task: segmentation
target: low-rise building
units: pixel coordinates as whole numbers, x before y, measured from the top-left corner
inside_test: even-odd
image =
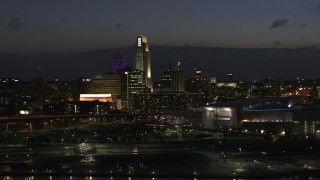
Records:
[[[301,109],[301,104],[304,100],[304,97],[277,98],[275,97],[264,97],[262,98],[258,98],[235,100],[217,103],[210,106],[203,107],[202,116],[202,124],[209,129],[225,129],[233,128],[241,130],[246,130],[259,132],[263,133],[284,134],[288,135],[293,134],[305,135],[312,134],[314,135],[320,132],[320,111],[313,109],[314,110]],[[295,105],[300,105],[298,110]]]

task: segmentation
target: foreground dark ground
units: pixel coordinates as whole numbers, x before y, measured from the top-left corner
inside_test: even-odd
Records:
[[[296,176],[304,178],[310,176],[319,178],[320,170],[320,144],[317,139],[305,140],[279,139],[275,141],[258,137],[249,137],[230,135],[226,136],[208,135],[204,138],[189,137],[184,139],[175,138],[167,139],[162,138],[126,139],[112,140],[108,138],[103,142],[99,141],[96,137],[78,133],[78,141],[67,140],[67,135],[61,138],[60,134],[73,134],[66,130],[54,131],[54,137],[60,133],[58,140],[48,142],[40,141],[38,132],[37,138],[32,134],[7,135],[8,141],[2,141],[0,152],[0,171],[1,175],[42,176],[85,176],[144,177],[215,178],[242,178],[289,177]],[[44,138],[53,133],[52,131],[41,132],[40,137]],[[14,136],[20,137],[14,140]]]

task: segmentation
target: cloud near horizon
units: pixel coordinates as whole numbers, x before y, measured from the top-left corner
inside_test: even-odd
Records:
[[[299,24],[298,27],[301,28],[306,28],[308,26],[305,24]]]
[[[288,20],[286,19],[282,19],[280,20],[281,19],[274,21],[270,28],[271,29],[279,28],[285,26],[288,22]]]
[[[113,26],[116,28],[121,28],[125,25],[122,23],[117,23]]]
[[[63,20],[59,21],[59,24],[66,24],[68,22],[66,20]]]
[[[10,21],[9,26],[10,28],[15,30],[16,29],[20,28],[22,24],[21,19],[23,18],[19,17],[12,17]]]
[[[283,44],[282,42],[278,41],[274,41],[272,45],[277,46],[279,46]]]

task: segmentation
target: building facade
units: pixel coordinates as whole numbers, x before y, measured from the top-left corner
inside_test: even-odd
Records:
[[[203,107],[202,116],[202,124],[209,129],[226,129],[233,128],[247,132],[255,133],[292,136],[314,136],[320,132],[320,111],[313,109],[300,109],[294,108],[293,104],[299,104],[303,101],[303,97],[282,98],[270,97],[260,97],[262,98],[241,99],[222,102],[214,104],[210,106]]]
[[[158,93],[144,93],[134,94],[133,99],[134,97],[134,110],[138,113],[164,114],[187,115],[193,112],[199,107],[201,107],[204,103],[205,98],[204,94],[200,93],[173,92],[160,92]]]
[[[182,71],[180,70],[173,70],[175,71],[171,71],[171,88],[172,92],[185,92],[185,84],[184,75]]]
[[[110,73],[111,74],[105,74],[95,75],[91,77],[91,89],[90,93],[95,94],[111,94],[111,95],[113,99],[120,95],[120,77],[118,74],[114,74]]]

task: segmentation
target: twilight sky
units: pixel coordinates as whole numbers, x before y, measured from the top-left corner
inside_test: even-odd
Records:
[[[49,52],[78,52],[96,49],[130,47],[135,43],[135,36],[142,34],[148,37],[150,45],[175,46],[194,46],[217,47],[246,48],[291,48],[304,47],[317,48],[320,44],[320,0],[160,0],[70,0],[66,1],[48,0],[0,0],[0,53],[26,53]]]

